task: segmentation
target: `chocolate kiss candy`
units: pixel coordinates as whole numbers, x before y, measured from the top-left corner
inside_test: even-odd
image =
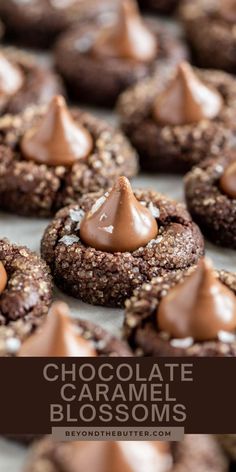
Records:
[[[69,310],[67,305],[62,302],[55,302],[52,306],[48,316],[41,328],[24,342],[19,352],[18,356],[37,357],[91,357],[96,356],[96,353],[88,341],[76,333],[76,329],[69,317]]]
[[[223,192],[228,196],[234,199],[236,199],[236,161],[232,162],[228,167],[227,166],[220,180],[220,187]]]
[[[27,131],[24,136],[21,143],[21,147],[24,157],[42,164],[46,164],[52,166],[71,166],[78,161],[86,158],[92,150],[93,142],[91,135],[85,128],[74,121],[70,113],[62,96],[55,96],[52,100],[46,113],[39,124],[34,128]]]
[[[143,23],[141,15],[139,13],[137,5],[135,0],[121,0],[120,11],[116,25],[112,28],[105,30],[99,35],[94,47],[94,52],[99,55],[117,58],[121,58],[144,62],[148,62],[154,59],[157,53],[157,40]]]
[[[204,119],[214,119],[219,113],[223,103],[221,95],[216,90],[214,91],[206,86],[198,79],[190,65],[188,63],[183,62],[178,67],[176,75],[164,92],[157,97],[154,104],[153,113],[154,119],[159,123],[163,125],[169,125],[173,126],[189,124],[200,121]]]
[[[165,442],[152,442],[146,441],[142,442],[136,441],[77,441],[69,443],[66,447],[67,451],[66,456],[71,458],[67,469],[71,472],[167,472],[171,470],[172,458],[169,444]]]
[[[157,313],[157,322],[159,330],[167,332],[173,338],[182,338],[191,337],[197,341],[204,341],[216,339],[219,331],[233,332],[236,328],[236,298],[233,292],[218,280],[209,262],[202,258],[195,271],[182,282],[174,287],[161,301]]]
[[[0,295],[3,292],[7,284],[7,274],[5,269],[4,266],[0,260]]]
[[[9,95],[9,96],[13,95],[22,87],[24,80],[23,75],[19,67],[18,67],[14,65],[9,61],[7,59],[1,52],[0,55],[0,96],[3,95]]]
[[[98,250],[114,253],[117,252],[131,252],[146,245],[150,240],[156,238],[158,231],[157,223],[155,219],[147,208],[137,201],[133,193],[128,179],[124,177],[120,177],[107,197],[102,197],[84,217],[80,226],[80,236],[83,242],[92,247]]]

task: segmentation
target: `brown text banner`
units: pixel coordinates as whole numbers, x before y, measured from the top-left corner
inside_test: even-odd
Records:
[[[186,433],[236,433],[236,410],[235,406],[236,390],[236,359],[230,358],[70,358],[0,358],[1,381],[0,396],[0,434],[50,434],[54,427],[54,432],[67,431],[87,431],[91,430],[106,431],[131,429],[136,430],[161,430],[179,428]]]

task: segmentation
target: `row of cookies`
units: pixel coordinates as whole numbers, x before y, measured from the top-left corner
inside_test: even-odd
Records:
[[[126,299],[125,336],[136,355],[158,355],[235,356],[236,303],[235,292],[236,288],[235,275],[222,271],[217,273],[206,260],[202,259],[204,252],[204,243],[201,233],[182,204],[177,203],[164,196],[150,190],[138,190],[134,193],[126,177],[119,177],[112,190],[84,195],[76,204],[70,205],[60,210],[48,226],[42,239],[42,256],[49,266],[54,280],[58,287],[65,292],[90,304],[115,307],[123,307]],[[8,243],[2,240],[2,291],[0,302],[2,304],[3,322],[2,332],[9,337],[9,320],[12,328],[18,327],[19,321],[24,325],[38,300],[40,293],[35,294],[31,305],[33,287],[27,285],[32,278],[30,271],[27,279],[17,263],[17,258],[9,258],[8,252],[16,250]],[[43,280],[49,278],[41,275],[43,289],[50,294],[49,281],[44,285]],[[48,295],[43,307],[46,312],[50,299]],[[15,263],[19,280],[15,280]],[[24,279],[26,283],[25,294],[22,288]],[[16,307],[10,300],[17,300]],[[32,261],[29,268],[34,272]],[[16,294],[20,294],[20,303]],[[34,326],[30,326],[29,335]],[[25,313],[21,304],[25,307]]]
[[[164,64],[170,64],[178,62],[189,55],[186,45],[179,38],[177,33],[157,19],[144,19],[139,11],[135,0],[120,0],[115,2],[110,2],[112,14],[104,16],[97,12],[97,18],[89,21],[80,21],[77,26],[70,29],[58,39],[55,46],[50,42],[50,46],[53,53],[56,67],[64,80],[70,97],[94,105],[113,106],[119,94],[126,88],[139,80],[148,76],[157,70]],[[10,100],[13,95],[19,95],[24,87],[28,88],[28,84],[24,83],[24,79],[28,79],[27,75],[19,77],[20,73],[19,69],[22,65],[15,54],[15,58],[7,58],[11,66],[11,90],[6,91]],[[17,3],[17,7],[22,11],[22,15],[30,17],[31,8],[35,12],[36,20],[40,21],[39,9],[43,9],[43,3],[33,1],[26,6]],[[104,2],[95,2],[98,7],[93,10],[87,9],[91,12],[96,12]],[[24,36],[31,46],[30,34]],[[7,71],[0,65],[0,71],[6,75]],[[80,6],[87,3],[79,1],[75,5]],[[40,23],[40,28],[43,28],[43,19]],[[15,111],[12,105],[9,111]],[[24,30],[28,27],[23,22]],[[17,15],[14,11],[14,22]],[[35,104],[34,98],[30,101]]]
[[[147,171],[170,172],[185,172],[195,165],[201,164],[206,157],[210,158],[210,165],[201,167],[186,178],[186,196],[189,209],[206,234],[216,242],[231,247],[235,247],[234,230],[231,223],[234,219],[234,178],[235,166],[229,166],[235,146],[234,134],[235,96],[235,79],[224,72],[192,69],[186,62],[176,65],[188,53],[164,26],[144,24],[133,0],[125,0],[120,5],[111,26],[102,27],[93,22],[69,32],[59,40],[56,51],[58,69],[64,77],[71,95],[88,102],[108,104],[114,102],[121,91],[133,82],[140,80],[138,84],[123,94],[118,103],[122,127],[140,156],[141,168]],[[26,214],[36,210],[38,214],[47,214],[72,201],[81,191],[78,181],[83,173],[75,167],[68,173],[62,170],[51,174],[45,183],[45,173],[29,164],[25,168],[22,162],[13,164],[14,191],[10,196],[7,190],[12,188],[12,177],[8,171],[13,158],[5,158],[5,149],[3,149],[4,168],[1,176],[0,189],[3,209],[13,210]],[[6,50],[0,58],[0,72],[2,76],[2,92],[1,107],[2,113],[19,111],[30,103],[39,104],[49,100],[55,92],[62,92],[62,86],[55,75],[49,71],[45,72],[22,53]],[[39,160],[37,156],[29,155],[25,148],[25,134],[29,135],[28,128],[33,128],[36,118],[42,110],[32,109],[31,113],[20,114],[16,120],[4,117],[0,122],[4,145],[10,131],[18,153],[19,139],[22,143],[18,158]],[[109,179],[104,175],[99,180],[99,187],[109,186],[117,175],[124,174],[130,177],[136,172],[134,164],[128,170],[119,155]],[[20,182],[23,172],[30,173],[25,179],[25,193],[29,192],[32,209],[22,205],[19,196],[23,186]],[[93,181],[81,192],[99,189]],[[87,147],[84,152],[91,154],[91,139],[87,136]],[[63,168],[72,165],[70,161],[61,163]],[[140,81],[144,77],[151,74],[152,78]],[[41,149],[39,164],[43,164]],[[84,168],[87,177],[91,169]],[[37,209],[36,200],[42,205]],[[33,186],[34,194],[29,191]],[[63,195],[57,188],[63,189]],[[46,192],[46,201],[42,192]],[[140,36],[143,42],[137,41]]]
[[[235,107],[236,85],[235,79],[223,72],[194,70],[186,63],[182,63],[173,69],[168,67],[163,75],[159,73],[153,78],[145,80],[122,94],[119,100],[118,109],[120,113],[122,128],[138,152],[142,169],[151,172],[183,172],[198,164],[185,178],[186,198],[190,212],[205,234],[216,243],[235,248],[235,165],[234,161],[235,143]],[[49,107],[33,106],[16,115],[4,115],[0,120],[1,143],[0,202],[1,209],[25,215],[47,216],[54,213],[61,207],[74,202],[83,194],[104,188],[109,188],[119,175],[134,176],[138,169],[136,153],[122,134],[93,116],[75,109],[70,112],[61,96],[52,99]],[[42,93],[45,97],[44,87],[49,90],[47,81],[42,87]],[[50,91],[51,96],[57,88],[53,87]],[[23,97],[18,96],[20,107]],[[74,141],[70,143],[70,134]]]
[[[79,30],[81,26],[93,23],[97,28],[113,22],[119,8],[119,0],[33,0],[2,0],[0,6],[0,16],[5,28],[6,38],[28,47],[51,48],[57,38],[70,29]],[[235,20],[235,0],[139,0],[140,6],[158,12],[170,12],[174,7],[178,7],[177,15],[182,24],[193,53],[194,60],[204,67],[210,67],[222,69],[234,72],[236,64],[234,52],[235,44],[234,26]],[[90,45],[91,37],[83,32],[85,49]]]
[[[24,1],[20,0],[2,0],[0,6],[0,17],[5,28],[5,33],[6,39],[28,47],[41,48],[50,48],[61,34],[72,28],[76,28],[88,22],[94,22],[102,24],[110,19],[119,7],[120,0],[33,0],[28,0]],[[145,9],[152,7],[153,12],[170,12],[177,3],[178,0],[138,0],[139,6]],[[28,34],[25,34],[26,29]]]

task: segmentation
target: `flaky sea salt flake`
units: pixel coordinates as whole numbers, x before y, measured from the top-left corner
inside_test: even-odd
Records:
[[[170,342],[171,346],[177,348],[181,348],[186,349],[192,346],[194,342],[194,339],[191,337],[185,337],[187,338],[177,339],[172,339]]]
[[[79,241],[79,238],[75,235],[66,235],[64,236],[58,241],[66,245],[67,246],[69,246]]]
[[[154,205],[153,204],[151,201],[148,206],[148,208],[154,218],[159,218],[160,216],[160,210]]]
[[[82,218],[83,218],[85,213],[84,212],[84,211],[80,209],[78,210],[70,209],[69,214],[72,221],[77,222],[81,222]]]

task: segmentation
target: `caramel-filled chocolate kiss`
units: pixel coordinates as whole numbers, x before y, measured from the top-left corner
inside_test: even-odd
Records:
[[[70,113],[62,96],[55,96],[52,100],[45,114],[37,125],[33,128],[28,130],[23,137],[21,144],[21,149],[23,154],[26,159],[32,160],[42,164],[46,164],[52,166],[70,166],[77,162],[86,158],[92,150],[93,142],[91,135],[85,128],[74,121]]]
[[[9,96],[13,95],[22,87],[24,80],[21,70],[18,66],[14,65],[0,52],[0,95],[9,95]]]
[[[158,124],[175,126],[189,124],[198,122],[204,119],[213,119],[218,115],[221,109],[223,102],[221,95],[217,91],[207,87],[195,74],[191,66],[188,63],[184,62],[178,66],[176,75],[163,92],[155,100],[153,111],[153,116]]]
[[[90,211],[84,217],[80,226],[80,236],[83,242],[92,247],[98,250],[114,253],[117,252],[131,252],[145,245],[151,240],[156,238],[158,231],[157,222],[149,210],[138,201],[134,195],[127,177],[120,177],[108,195],[103,197],[97,201]]]
[[[117,24],[110,28],[105,29],[101,32],[96,41],[93,48],[94,53],[98,55],[116,58],[121,58],[133,60],[141,62],[148,62],[154,59],[157,53],[157,41],[153,34],[148,29],[145,25],[139,12],[137,4],[135,0],[121,0],[121,2],[118,13]]]
[[[76,331],[76,327],[70,319],[69,307],[64,302],[55,302],[52,306],[48,316],[41,328],[24,342],[19,352],[18,356],[37,357],[91,357],[96,356],[96,353],[89,342],[79,335]]]
[[[236,161],[234,162],[233,162],[225,169],[223,174],[220,179],[220,187],[223,192],[228,196],[234,199],[236,199]]]
[[[6,271],[2,262],[0,260],[0,295],[3,292],[7,284],[7,275]]]
[[[191,337],[197,341],[204,341],[217,339],[219,331],[233,332],[236,328],[236,298],[233,292],[217,279],[217,277],[209,261],[203,258],[200,261],[196,269],[191,275],[185,278],[183,282],[176,285],[161,301],[157,313],[157,322],[159,330],[167,332],[173,338],[184,338]]]

